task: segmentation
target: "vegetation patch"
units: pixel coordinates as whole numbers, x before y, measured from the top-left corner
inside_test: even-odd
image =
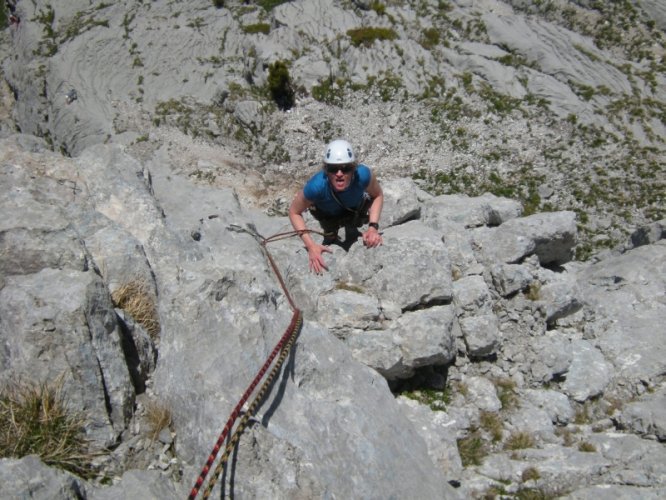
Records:
[[[508,378],[498,378],[493,381],[497,392],[498,397],[502,405],[502,410],[510,410],[518,407],[519,403],[519,399],[516,393],[516,383],[512,380]]]
[[[474,431],[468,436],[457,440],[457,446],[463,467],[467,467],[473,465],[477,466],[482,464],[483,460],[488,453],[488,449],[486,443],[478,431]]]
[[[154,340],[159,335],[160,329],[159,319],[153,295],[149,291],[149,287],[145,282],[137,280],[133,280],[121,286],[112,293],[112,299],[115,307],[121,308],[146,330],[146,331]]]
[[[586,441],[583,441],[579,443],[578,450],[582,452],[595,452],[597,451],[595,446],[591,443]]]
[[[155,441],[163,430],[169,428],[172,422],[172,416],[170,408],[164,404],[152,401],[146,405],[146,411],[145,415],[149,428],[149,436],[152,441]]]
[[[504,444],[504,450],[516,450],[530,448],[534,447],[535,443],[534,439],[532,435],[526,432],[515,432],[508,438]]]
[[[5,388],[0,394],[0,457],[10,457],[19,458],[33,454],[37,455],[48,465],[63,469],[85,478],[90,478],[94,475],[91,464],[92,456],[88,450],[88,444],[85,438],[83,425],[84,421],[83,416],[69,409],[62,394],[60,384],[52,387],[45,383],[38,385],[23,384]]]
[[[339,290],[344,290],[353,292],[361,294],[365,293],[364,288],[356,284],[343,281],[337,281],[335,284],[335,288]]]
[[[334,79],[332,77],[320,81],[320,82],[312,87],[311,93],[312,97],[318,101],[331,105],[342,107],[343,103],[345,89],[349,81],[340,78]]]
[[[444,390],[426,389],[421,389],[404,392],[401,394],[409,398],[417,401],[422,404],[427,405],[432,411],[441,411],[445,410],[447,405],[450,404],[451,398],[451,391],[448,387]]]
[[[274,8],[282,4],[287,3],[291,0],[256,0],[255,3],[266,11],[270,11]]]
[[[376,40],[393,40],[397,38],[397,34],[392,28],[374,27],[363,27],[361,28],[351,29],[347,31],[347,35],[351,38],[352,45],[356,47],[371,47]]]
[[[490,434],[492,442],[497,443],[502,440],[503,432],[503,426],[501,417],[496,413],[486,411],[482,411],[480,415],[480,427],[484,430]]]
[[[267,35],[270,31],[270,24],[266,23],[258,23],[254,24],[247,25],[242,27],[243,32],[247,34],[255,34],[259,33]]]
[[[272,98],[281,110],[287,110],[292,108],[295,103],[295,94],[289,73],[287,63],[283,61],[276,61],[269,66],[269,72],[267,84]]]

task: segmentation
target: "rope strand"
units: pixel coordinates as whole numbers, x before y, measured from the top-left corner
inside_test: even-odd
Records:
[[[228,229],[239,232],[245,232],[253,236],[259,243],[284,293],[293,312],[291,322],[278,342],[232,411],[212,450],[207,459],[189,495],[187,500],[195,500],[204,483],[209,472],[219,452],[232,429],[242,412],[243,407],[268,370],[274,359],[278,356],[277,360],[266,379],[240,419],[229,441],[202,494],[204,500],[209,497],[224,469],[231,453],[237,444],[249,420],[263,399],[292,348],[303,324],[302,312],[296,307],[277,265],[272,256],[266,247],[267,243],[307,233],[323,234],[317,231],[307,229],[278,233],[268,238],[263,238],[251,224],[246,229],[236,225],[231,225]]]

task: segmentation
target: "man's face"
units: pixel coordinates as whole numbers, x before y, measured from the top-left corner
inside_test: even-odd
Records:
[[[349,187],[356,167],[352,164],[342,164],[336,165],[328,164],[324,166],[329,182],[335,191],[343,191]]]

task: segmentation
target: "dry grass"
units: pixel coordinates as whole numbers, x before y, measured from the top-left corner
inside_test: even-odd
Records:
[[[579,443],[578,450],[582,452],[595,452],[597,451],[595,446],[592,443],[585,441]]]
[[[335,284],[335,288],[339,290],[344,290],[362,294],[365,293],[364,288],[358,285],[349,282],[341,281],[337,281]]]
[[[149,426],[149,430],[148,434],[152,442],[156,440],[162,430],[169,427],[172,422],[172,415],[170,409],[162,403],[152,401],[146,404],[146,412],[145,416]]]
[[[533,467],[529,467],[525,469],[524,469],[522,473],[521,478],[522,482],[526,482],[531,480],[536,482],[541,477],[539,472],[537,468]]]
[[[84,435],[84,419],[81,415],[68,409],[61,392],[61,383],[51,387],[45,383],[40,385],[28,384],[18,384],[4,389],[0,394],[0,456],[20,458],[32,454],[39,455],[44,463],[67,470],[85,478],[93,477],[93,470],[91,464],[93,456],[88,450],[88,444]]]
[[[458,451],[461,459],[462,465],[465,467],[472,465],[481,465],[483,459],[488,453],[488,449],[486,443],[482,438],[478,431],[476,431],[466,437],[457,440]]]
[[[517,408],[519,405],[519,399],[516,393],[516,383],[512,380],[508,378],[498,378],[493,380],[497,393],[497,394],[502,406],[502,410],[506,411]]]
[[[501,441],[503,433],[503,426],[502,421],[499,415],[495,413],[484,411],[482,411],[480,415],[480,425],[482,429],[483,429],[491,435],[492,441],[494,443]]]
[[[524,294],[527,299],[532,301],[536,301],[540,300],[540,296],[541,286],[540,282],[536,281],[532,281],[529,285],[527,289],[525,290]]]
[[[516,450],[530,448],[534,447],[535,441],[531,434],[524,432],[515,432],[510,436],[504,444],[504,450]]]
[[[151,338],[156,339],[160,330],[159,320],[155,303],[153,296],[150,292],[147,284],[143,281],[135,280],[127,283],[121,286],[112,293],[112,299],[115,306],[122,309],[127,313],[139,324],[144,328]]]

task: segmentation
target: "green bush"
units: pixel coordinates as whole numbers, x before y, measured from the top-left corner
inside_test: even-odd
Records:
[[[250,34],[254,34],[258,33],[267,34],[270,32],[270,25],[266,23],[257,23],[255,24],[247,25],[242,28],[245,33]]]
[[[256,3],[267,11],[271,10],[275,7],[284,3],[286,3],[290,0],[258,0]]]
[[[5,29],[8,25],[8,15],[7,8],[5,2],[0,2],[0,29]]]
[[[350,36],[352,44],[357,47],[361,46],[369,47],[373,44],[375,40],[393,40],[397,38],[397,33],[393,30],[389,28],[375,27],[365,27],[361,28],[351,29],[347,31],[347,35]]]
[[[224,0],[213,0],[213,4],[216,8],[220,8],[224,7]]]
[[[268,87],[271,96],[281,110],[287,110],[292,108],[295,102],[295,94],[292,85],[287,65],[284,61],[277,61],[269,66]]]
[[[343,102],[345,81],[340,79],[335,80],[331,78],[328,78],[313,86],[311,91],[312,97],[318,101],[331,105],[339,106],[341,107]]]

